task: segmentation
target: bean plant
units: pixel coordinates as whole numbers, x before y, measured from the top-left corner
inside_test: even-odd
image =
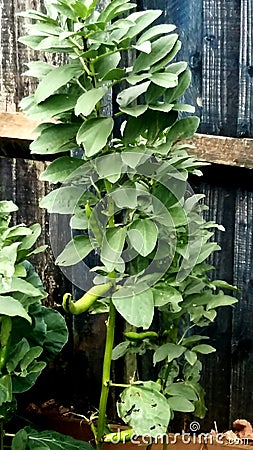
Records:
[[[42,305],[42,301],[47,297],[40,279],[29,259],[35,255],[45,250],[46,246],[34,246],[41,232],[41,227],[38,223],[28,226],[21,224],[11,226],[11,215],[19,208],[11,201],[0,201],[0,422],[1,426],[0,437],[0,449],[5,448],[3,443],[4,435],[3,427],[6,422],[12,418],[16,411],[16,395],[25,392],[31,388],[49,361],[54,359],[68,339],[68,334],[66,324],[62,315],[51,308]]]
[[[209,274],[213,268],[205,260],[221,247],[213,240],[215,228],[222,230],[221,226],[204,219],[203,195],[194,195],[188,184],[189,174],[201,175],[200,167],[204,164],[188,154],[191,147],[187,141],[197,130],[199,123],[192,106],[183,103],[181,99],[191,82],[191,75],[186,63],[178,58],[181,43],[173,25],[156,22],[163,15],[161,10],[135,11],[136,5],[127,0],[113,0],[99,13],[96,0],[45,0],[45,13],[32,10],[20,14],[28,20],[28,34],[19,40],[41,54],[40,60],[27,63],[28,69],[24,75],[36,78],[39,83],[34,93],[22,100],[21,106],[26,115],[41,122],[37,129],[37,137],[30,146],[31,153],[55,158],[41,176],[41,180],[55,184],[56,188],[41,200],[40,205],[50,213],[69,216],[73,237],[57,257],[56,263],[64,269],[81,263],[84,279],[91,275],[83,297],[73,300],[71,294],[64,294],[63,305],[67,313],[74,314],[108,312],[107,329],[98,419],[93,425],[97,449],[114,436],[107,432],[106,414],[109,390],[116,386],[123,388],[116,407],[120,419],[131,427],[131,433],[138,435],[148,434],[153,439],[160,433],[166,433],[175,411],[194,414],[201,418],[205,415],[204,392],[199,382],[202,356],[216,351],[206,340],[203,329],[214,321],[219,307],[235,304],[236,299],[224,293],[224,289],[237,289],[221,280],[213,280]],[[153,363],[159,367],[158,379],[142,382],[133,377],[129,383],[114,383],[111,378],[111,362],[129,353],[142,354],[148,350],[153,352]],[[120,316],[134,329],[125,332],[119,345],[114,344],[115,323]],[[94,252],[99,258],[99,265],[90,268],[81,261]],[[58,66],[48,62],[47,53],[64,55],[64,62]],[[159,317],[159,328],[155,329],[154,316]],[[78,148],[80,158],[73,157]]]

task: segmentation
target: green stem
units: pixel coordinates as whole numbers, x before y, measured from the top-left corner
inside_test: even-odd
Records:
[[[102,380],[102,386],[100,398],[99,409],[99,413],[97,431],[97,443],[96,450],[102,450],[102,439],[105,431],[106,415],[107,403],[110,385],[111,364],[112,358],[112,353],[114,342],[115,321],[116,317],[116,310],[113,304],[112,300],[110,300],[110,306],[108,319],[107,324],[107,329],[105,349],[104,358]]]

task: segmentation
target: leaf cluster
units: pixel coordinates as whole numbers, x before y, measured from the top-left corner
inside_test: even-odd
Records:
[[[42,301],[47,295],[43,288],[42,282],[29,261],[30,257],[44,251],[45,246],[33,248],[41,232],[40,224],[34,224],[29,227],[23,224],[10,226],[11,213],[18,209],[12,201],[0,201],[0,208],[0,345],[0,400],[1,414],[5,416],[4,411],[8,411],[9,407],[13,402],[13,395],[30,389],[48,362],[53,359],[67,341],[67,330],[64,318],[57,312],[52,309],[42,306]]]

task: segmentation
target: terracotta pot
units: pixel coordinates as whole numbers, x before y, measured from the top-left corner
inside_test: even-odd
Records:
[[[46,429],[50,429],[65,434],[69,435],[79,440],[83,440],[89,442],[95,447],[94,437],[89,424],[85,418],[68,410],[59,412],[55,407],[51,408],[38,408],[28,412],[34,423]],[[228,443],[219,434],[217,437],[210,434],[203,434],[190,436],[188,433],[178,433],[176,434],[167,434],[166,441],[168,444],[168,449],[173,447],[173,450],[221,450],[225,447],[231,450],[253,450],[252,445],[246,445],[238,440],[238,443],[232,445]],[[132,450],[145,449],[149,446],[150,442],[149,438],[144,436],[133,441],[114,443],[103,443],[103,450]],[[164,450],[161,440],[152,444],[152,450]],[[112,431],[116,432],[119,430],[129,428],[115,425],[112,425]]]

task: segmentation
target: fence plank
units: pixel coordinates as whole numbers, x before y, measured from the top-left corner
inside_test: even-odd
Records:
[[[230,359],[231,341],[232,312],[229,308],[225,308],[220,311],[214,324],[206,329],[202,330],[203,334],[210,336],[210,344],[217,349],[216,353],[207,356],[203,358],[203,367],[202,382],[206,392],[206,403],[208,410],[205,418],[201,423],[201,430],[208,430],[214,427],[213,423],[216,420],[219,430],[228,429],[229,423],[230,393],[230,383],[231,363]],[[211,275],[218,279],[224,279],[229,282],[233,282],[233,236],[235,203],[234,192],[230,187],[222,186],[218,180],[210,179],[204,177],[204,180],[197,180],[193,177],[193,183],[194,191],[206,194],[205,204],[209,205],[209,211],[205,214],[206,220],[212,220],[223,225],[226,229],[226,233],[221,232],[217,232],[213,239],[219,242],[222,248],[221,252],[217,252],[213,254],[210,263],[217,268]],[[212,167],[208,170],[212,173]],[[230,210],[230,214],[226,213]]]
[[[201,132],[227,136],[236,136],[236,128],[238,101],[238,70],[235,69],[238,64],[240,29],[240,3],[236,0],[203,0],[203,68],[202,72],[203,82],[203,90],[202,94],[203,102],[203,110]]]
[[[239,105],[237,131],[239,136],[252,136],[253,132],[253,114],[252,110],[253,88],[252,80],[253,74],[253,57],[252,53],[253,37],[253,6],[251,0],[241,0],[241,24],[240,47],[239,76],[238,91],[239,89]]]
[[[253,192],[245,189],[239,189],[237,193],[236,200],[235,228],[234,251],[234,282],[241,290],[240,300],[233,312],[232,362],[231,383],[231,421],[239,417],[251,418],[253,414],[252,391],[253,355],[253,329],[252,325],[253,309],[253,305],[252,301],[253,295],[253,277],[252,273],[253,259]]]

